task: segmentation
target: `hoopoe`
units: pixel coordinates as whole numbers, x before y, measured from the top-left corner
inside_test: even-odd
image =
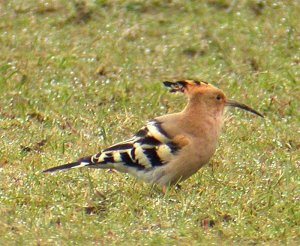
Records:
[[[164,190],[170,185],[174,185],[185,180],[198,171],[204,165],[208,162],[215,152],[223,121],[224,110],[226,106],[237,107],[248,111],[262,117],[264,116],[248,106],[226,98],[225,94],[221,90],[206,82],[191,80],[182,80],[184,81],[171,82],[167,81],[162,83],[173,92],[180,92],[185,94],[188,98],[188,102],[186,106],[181,112],[164,115],[156,118],[150,121],[131,138],[125,141],[113,145],[94,155],[82,158],[75,162],[51,168],[43,172],[49,173],[83,167],[106,169],[114,169],[118,171],[128,173],[140,179],[153,184],[157,184],[162,186]]]

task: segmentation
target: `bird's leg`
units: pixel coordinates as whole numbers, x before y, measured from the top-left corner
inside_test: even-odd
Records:
[[[165,196],[167,191],[167,186],[165,185],[162,186],[162,191]]]
[[[113,173],[118,174],[118,171],[114,169],[107,169],[108,174],[109,173]]]
[[[165,196],[168,190],[168,187],[170,186],[164,185],[162,187],[162,191]],[[180,191],[181,189],[181,185],[180,184],[176,184],[175,187],[175,191]]]

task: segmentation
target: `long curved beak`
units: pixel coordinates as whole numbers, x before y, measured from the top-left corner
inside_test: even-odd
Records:
[[[244,104],[236,102],[237,101],[231,100],[226,100],[226,104],[225,104],[226,106],[237,107],[244,110],[248,111],[261,117],[264,118],[264,116],[260,113],[248,106]]]

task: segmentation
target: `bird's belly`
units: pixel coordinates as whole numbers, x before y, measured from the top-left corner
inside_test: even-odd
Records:
[[[181,156],[174,162],[169,164],[169,170],[171,170],[166,173],[170,173],[169,177],[164,179],[170,184],[175,184],[183,181],[187,179],[194,174],[201,168],[208,163],[210,159],[213,155],[215,151],[215,144],[209,145],[211,146],[200,144],[186,149],[186,151],[183,150]]]
[[[122,172],[124,172],[128,173],[136,178],[144,181],[145,182],[153,184],[160,184],[164,185],[168,183],[167,177],[167,173],[164,166],[159,166],[157,167],[156,167],[149,169],[138,170],[134,168],[127,168],[126,170],[122,170]],[[165,180],[166,183],[165,183],[161,180]]]

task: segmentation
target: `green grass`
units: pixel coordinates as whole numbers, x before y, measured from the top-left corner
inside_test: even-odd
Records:
[[[300,62],[299,21],[300,5],[298,1],[239,1],[219,0],[197,1],[113,1],[97,0],[88,2],[15,0],[0,3],[0,174],[0,245],[71,245],[75,244],[150,245],[166,244],[170,245],[245,244],[282,244],[297,245],[300,241],[300,131],[300,89],[299,70]],[[267,116],[264,120],[237,110],[230,112],[216,153],[209,164],[182,184],[182,191],[171,190],[165,197],[158,189],[126,175],[98,170],[78,170],[52,175],[40,174],[42,170],[96,152],[102,148],[132,135],[149,119],[166,113],[180,111],[186,102],[183,97],[169,94],[161,85],[161,81],[178,78],[204,79],[223,89],[229,97],[250,105]]]

